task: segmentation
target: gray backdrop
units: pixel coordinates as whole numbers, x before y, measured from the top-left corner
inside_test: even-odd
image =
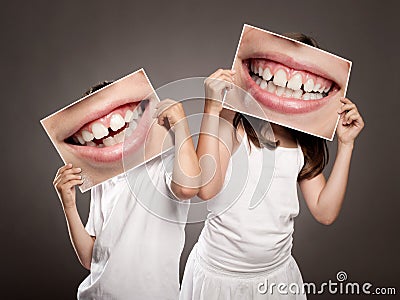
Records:
[[[158,3],[126,1],[88,1],[16,1],[3,3],[0,13],[1,39],[2,151],[0,228],[1,232],[1,299],[74,299],[78,285],[88,273],[78,263],[68,238],[62,209],[52,185],[53,176],[62,162],[38,122],[41,118],[67,105],[79,97],[91,85],[105,79],[115,79],[141,67],[145,68],[155,88],[178,79],[195,76],[207,76],[219,67],[227,68],[231,66],[243,23],[247,23],[279,33],[297,31],[312,35],[319,41],[323,48],[353,61],[353,68],[347,95],[357,103],[367,125],[357,141],[352,162],[348,190],[341,215],[333,225],[328,227],[318,224],[312,217],[301,199],[301,212],[296,222],[294,253],[306,282],[324,282],[334,278],[339,270],[347,272],[350,281],[371,282],[374,286],[395,287],[400,293],[400,243],[398,238],[399,188],[399,139],[398,128],[399,92],[398,88],[399,44],[397,6],[395,1],[236,1],[162,1]],[[186,247],[182,259],[183,264],[203,224],[188,226]],[[79,209],[85,222],[87,216],[90,194],[78,194]],[[309,299],[335,299],[339,296],[324,294]],[[332,162],[335,156],[336,142],[330,144]],[[395,297],[373,297],[386,299]]]

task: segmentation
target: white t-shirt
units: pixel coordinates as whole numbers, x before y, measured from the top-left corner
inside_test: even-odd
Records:
[[[93,252],[90,275],[82,282],[78,289],[78,299],[164,299],[178,299],[179,291],[179,265],[180,257],[184,244],[184,230],[187,213],[187,208],[178,201],[174,200],[170,188],[170,175],[167,170],[171,168],[174,156],[168,152],[146,164],[113,178],[102,184],[92,189],[92,196],[89,216],[86,229],[90,235],[96,236]]]

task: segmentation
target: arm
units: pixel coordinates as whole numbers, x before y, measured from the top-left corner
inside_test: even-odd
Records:
[[[232,126],[225,118],[221,118],[220,114],[222,110],[222,105],[221,103],[224,90],[230,87],[233,81],[233,72],[219,69],[205,81],[206,98],[205,101],[204,111],[196,153],[199,159],[202,172],[202,183],[198,195],[202,200],[208,200],[215,196],[222,189],[226,172],[231,154],[232,148]]]
[[[354,141],[364,126],[363,120],[354,104],[349,100],[344,98],[340,100],[344,103],[338,112],[341,115],[337,129],[338,139],[338,148],[336,158],[330,175],[327,181],[322,173],[311,179],[305,179],[299,182],[300,187],[306,202],[312,214],[316,220],[323,224],[328,225],[332,224],[338,216],[343,203],[348,180],[351,158],[354,145]]]
[[[185,113],[182,104],[169,99],[166,99],[158,104],[156,108],[157,110],[155,114],[158,119],[158,123],[163,126],[166,118],[168,121],[169,125],[175,133],[175,157],[172,176],[171,189],[176,197],[183,200],[194,197],[199,192],[200,176],[200,169],[196,153],[194,147]]]
[[[93,247],[95,238],[90,236],[85,229],[77,210],[76,203],[76,197],[75,186],[84,183],[79,173],[81,172],[80,168],[73,168],[71,164],[67,164],[59,169],[54,180],[53,184],[61,201],[65,216],[71,242],[78,258],[80,262],[86,269],[90,270]]]

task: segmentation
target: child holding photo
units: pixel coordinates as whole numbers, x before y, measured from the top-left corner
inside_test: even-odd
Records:
[[[175,134],[175,160],[173,150],[163,154],[163,160],[158,156],[149,162],[92,188],[89,218],[85,228],[77,211],[75,186],[82,184],[79,168],[68,164],[58,170],[54,183],[64,211],[71,241],[80,263],[91,272],[78,288],[78,299],[177,299],[179,292],[179,261],[184,242],[184,223],[187,211],[177,208],[171,199],[188,199],[197,194],[198,190],[185,183],[185,173],[189,176],[190,185],[199,173],[198,161],[185,118],[185,113],[181,104],[171,100],[160,102],[154,115],[159,125],[171,127]],[[142,201],[161,206],[182,223],[169,222],[150,212],[142,205]],[[139,195],[147,199],[139,199],[137,194],[133,194],[126,180],[126,175],[131,183],[135,183],[143,193]],[[164,164],[173,162],[172,182],[167,179]],[[105,86],[100,84],[95,90]],[[145,179],[151,177],[151,182]],[[162,195],[171,195],[169,198]]]
[[[219,69],[205,82],[206,96],[202,125],[197,150],[198,159],[211,155],[215,164],[202,165],[202,172],[206,174],[214,173],[214,177],[200,188],[198,196],[205,200],[213,199],[211,211],[199,238],[187,261],[181,291],[180,299],[210,300],[221,299],[306,299],[305,293],[293,294],[288,290],[289,284],[295,284],[301,289],[303,283],[301,274],[291,252],[295,218],[299,211],[297,183],[309,208],[316,220],[325,225],[331,224],[338,216],[344,199],[354,142],[364,126],[363,120],[355,105],[349,99],[341,98],[343,104],[338,112],[340,119],[337,129],[338,145],[337,155],[328,181],[322,173],[328,159],[326,141],[316,137],[274,124],[270,124],[277,142],[271,140],[268,147],[264,146],[257,137],[256,130],[268,124],[265,120],[254,120],[239,113],[223,109],[220,100],[225,89],[231,88],[235,81],[235,71]],[[256,188],[260,170],[260,166],[264,151],[275,151],[275,170],[269,190],[257,207],[249,209],[250,198]],[[234,179],[247,174],[230,172],[228,168],[236,163],[234,162],[248,160],[249,170],[248,179],[241,195],[230,195],[225,188],[227,178]],[[232,202],[236,196],[237,200],[223,214],[213,213],[213,208],[220,203]],[[260,291],[260,283],[276,284],[274,290]],[[300,42],[316,46],[313,40],[301,34]],[[277,284],[285,284],[284,293],[279,293],[276,288]]]

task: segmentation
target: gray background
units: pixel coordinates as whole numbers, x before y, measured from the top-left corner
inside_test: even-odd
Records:
[[[40,119],[79,98],[86,88],[99,81],[118,78],[144,66],[155,88],[174,80],[195,76],[206,76],[219,67],[229,68],[232,63],[242,26],[244,22],[279,33],[297,31],[312,35],[319,41],[323,48],[353,61],[353,66],[348,95],[358,106],[366,122],[366,127],[357,141],[352,162],[348,190],[342,212],[336,223],[328,227],[318,224],[311,216],[301,199],[301,212],[296,222],[294,253],[306,282],[321,282],[333,279],[339,270],[346,271],[350,281],[370,282],[377,286],[395,286],[400,293],[400,243],[398,238],[399,186],[399,153],[398,128],[399,92],[398,87],[399,47],[397,6],[395,1],[240,1],[163,1],[158,3],[126,1],[86,1],[10,1],[3,4],[0,12],[1,34],[1,46],[2,154],[0,228],[2,240],[1,247],[0,298],[5,299],[74,299],[78,285],[88,273],[78,263],[69,241],[61,206],[52,185],[53,176],[62,162],[39,124]],[[203,225],[188,225],[187,244],[182,258],[184,262]],[[78,195],[79,208],[84,222],[87,216],[90,194]],[[324,295],[309,299],[345,299],[350,297]],[[330,144],[332,162],[335,156],[336,142]],[[386,299],[395,297],[373,297]]]

